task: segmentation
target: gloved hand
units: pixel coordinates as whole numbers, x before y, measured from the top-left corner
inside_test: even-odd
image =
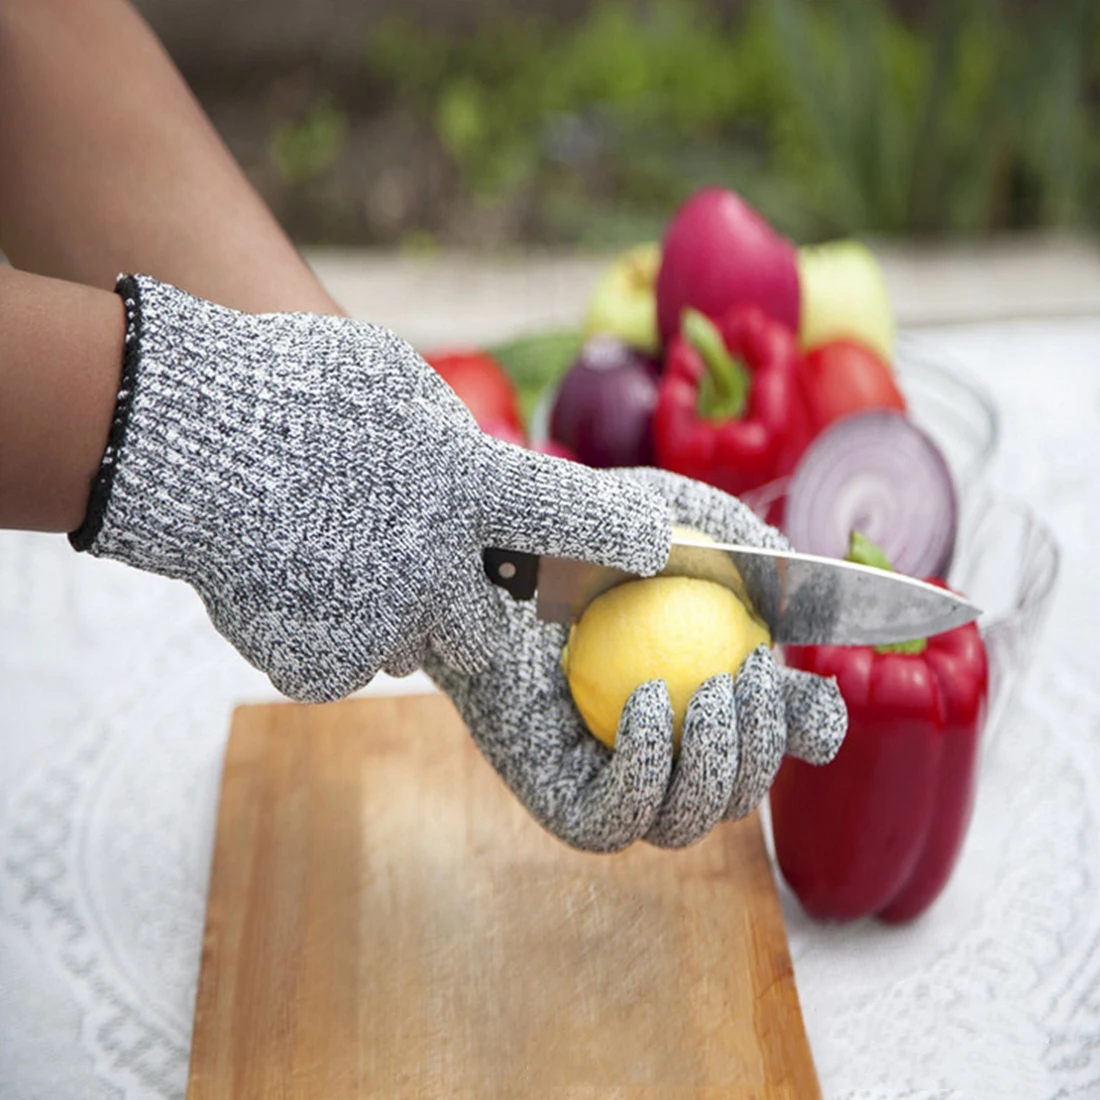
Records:
[[[635,482],[499,442],[482,433],[458,397],[409,346],[385,329],[351,320],[306,314],[249,315],[222,308],[144,276],[119,280],[129,319],[122,382],[110,439],[84,524],[71,538],[76,548],[189,582],[204,600],[216,628],[283,693],[304,701],[334,700],[366,684],[381,669],[400,676],[418,668],[430,641],[439,659],[469,673],[484,667],[508,625],[498,593],[483,574],[482,551],[486,546],[578,557],[649,574],[664,566],[670,538],[667,506],[659,495]]]
[[[719,820],[741,818],[754,810],[769,790],[785,752],[817,765],[830,761],[839,749],[847,724],[846,708],[835,682],[778,666],[766,646],[749,655],[737,675],[723,674],[708,679],[694,694],[684,721],[680,754],[674,762],[672,709],[663,680],[638,686],[623,709],[613,753],[589,733],[575,707],[559,661],[569,629],[537,620],[534,601],[516,602],[501,593],[508,620],[507,636],[484,671],[470,675],[449,668],[435,651],[428,654],[425,668],[435,683],[451,697],[482,753],[528,810],[549,831],[576,848],[607,852],[623,848],[640,838],[664,847],[681,847],[701,839]],[[789,549],[785,539],[736,499],[709,486],[657,469],[636,469],[625,473],[635,485],[660,491],[670,506],[673,522],[701,531],[720,541]]]

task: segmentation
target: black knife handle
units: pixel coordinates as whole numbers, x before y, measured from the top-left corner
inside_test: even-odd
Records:
[[[521,552],[487,547],[483,552],[483,563],[486,574],[493,583],[503,588],[516,600],[529,600],[535,596],[537,585],[539,559],[537,555]]]

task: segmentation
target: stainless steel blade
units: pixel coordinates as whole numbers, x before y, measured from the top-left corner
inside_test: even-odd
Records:
[[[830,558],[742,546],[675,542],[662,575],[690,576],[717,582],[736,592],[758,618],[768,626],[775,642],[785,644],[886,644],[934,635],[978,618],[980,611],[969,602],[936,586],[903,575]],[[637,578],[627,573],[579,561],[544,556],[538,560],[537,613],[544,621],[573,623],[594,597],[614,586]]]

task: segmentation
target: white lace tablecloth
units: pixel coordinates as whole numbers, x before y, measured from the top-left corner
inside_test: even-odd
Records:
[[[233,705],[275,694],[214,632],[188,588],[72,553],[62,538],[0,534],[0,1098],[20,1100],[183,1097],[222,752]],[[827,1097],[1100,1097],[1100,695],[1096,548],[1100,545],[1100,321],[1050,321],[943,330],[925,335],[925,345],[944,350],[993,393],[1001,409],[1003,438],[993,483],[1039,508],[1063,546],[1063,571],[1041,654],[984,767],[975,818],[960,867],[938,905],[911,928],[817,928],[784,896],[797,979],[812,1046]],[[371,691],[424,690],[425,680],[375,683]]]

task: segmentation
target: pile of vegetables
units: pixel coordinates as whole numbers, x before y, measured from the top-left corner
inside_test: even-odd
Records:
[[[951,563],[959,519],[952,472],[934,441],[911,420],[893,369],[894,322],[883,274],[872,252],[853,240],[800,248],[778,234],[739,195],[710,187],[691,196],[672,217],[660,246],[642,245],[614,260],[592,291],[581,336],[548,338],[564,366],[555,382],[547,435],[538,448],[594,466],[658,465],[741,496],[784,530],[798,551],[858,560],[942,583]],[[790,647],[784,657],[792,665],[836,678],[849,708],[850,730],[836,760],[821,769],[786,760],[771,794],[777,862],[808,913],[827,919],[911,920],[932,904],[949,877],[967,831],[988,688],[988,661],[974,624],[937,637],[888,647]],[[427,356],[471,408],[483,429],[512,442],[526,443],[517,390],[510,374],[524,379],[523,344],[495,351]]]

